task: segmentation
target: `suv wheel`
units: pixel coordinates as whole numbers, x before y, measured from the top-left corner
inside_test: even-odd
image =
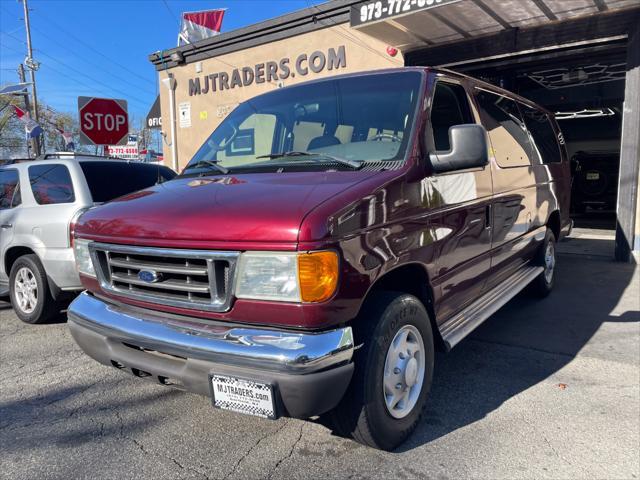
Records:
[[[380,292],[364,309],[356,324],[356,343],[364,345],[356,352],[354,377],[342,401],[329,415],[330,424],[339,435],[352,437],[359,442],[379,449],[392,450],[402,443],[411,434],[418,424],[424,410],[433,375],[434,357],[433,335],[428,314],[422,303],[415,296],[393,292]],[[357,330],[363,330],[359,336]]]
[[[11,268],[9,285],[11,302],[18,317],[24,322],[32,324],[45,322],[58,313],[57,305],[50,293],[46,275],[41,263],[36,255],[30,254],[18,258]]]
[[[535,264],[544,267],[543,272],[531,283],[536,294],[541,297],[546,297],[552,291],[555,280],[555,272],[556,260],[555,245],[556,241],[555,236],[551,230],[547,229],[544,241],[537,253]]]

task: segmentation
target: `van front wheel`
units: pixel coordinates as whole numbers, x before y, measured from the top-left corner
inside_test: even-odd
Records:
[[[341,402],[330,414],[330,420],[334,429],[341,435],[353,437],[356,441],[379,449],[392,450],[402,443],[416,429],[425,407],[433,376],[434,356],[433,334],[428,314],[422,303],[415,296],[394,292],[380,292],[364,309],[354,325],[357,344],[363,344],[354,357],[355,367],[354,376],[347,392]]]

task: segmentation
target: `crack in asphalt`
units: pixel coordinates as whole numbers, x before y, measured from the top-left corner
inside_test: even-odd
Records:
[[[282,426],[277,429],[273,432],[270,432],[260,437],[238,460],[234,465],[230,471],[223,477],[223,480],[230,478],[238,469],[240,465],[259,445],[263,441],[268,438],[275,437],[279,433],[286,427],[288,426],[290,422],[285,420]]]
[[[167,459],[177,466],[180,470],[184,470],[195,473],[206,480],[213,480],[206,473],[192,467],[187,467],[181,464],[178,460],[171,456],[165,453],[164,455],[155,451],[152,451],[145,447],[144,444],[135,438],[125,435],[121,437],[126,440],[131,441],[144,455],[148,455],[157,458]]]
[[[119,430],[118,437],[122,439],[133,443],[144,455],[148,455],[157,458],[166,459],[170,461],[180,469],[195,473],[206,480],[211,480],[213,479],[204,472],[192,467],[185,466],[166,452],[161,453],[150,450],[138,439],[132,436],[125,434],[124,429],[124,420],[117,407],[111,407],[104,409],[113,411],[117,419],[119,426]]]
[[[561,460],[567,465],[571,467],[575,467],[576,466],[582,470],[586,474],[584,478],[589,477],[587,473],[581,465],[575,465],[562,455],[551,442],[544,432],[538,429],[535,425],[530,422],[523,416],[520,416],[521,420],[540,435],[549,448],[556,457]]]
[[[287,460],[292,457],[296,447],[301,440],[305,423],[301,423],[300,429],[298,437],[292,446],[287,455],[280,459],[278,461],[272,470],[268,473],[267,479],[270,480],[283,462]]]

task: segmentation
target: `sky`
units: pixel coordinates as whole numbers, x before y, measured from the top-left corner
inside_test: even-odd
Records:
[[[157,76],[154,67],[148,60],[148,55],[153,52],[174,47],[176,43],[181,12],[221,8],[227,8],[221,30],[228,31],[321,3],[317,0],[69,0],[28,0],[34,57],[41,64],[36,76],[38,99],[44,101],[57,111],[77,113],[77,96],[95,96],[127,99],[130,118],[137,124],[144,119],[158,92]],[[16,67],[27,56],[22,2],[18,0],[0,0],[0,84],[18,82]]]

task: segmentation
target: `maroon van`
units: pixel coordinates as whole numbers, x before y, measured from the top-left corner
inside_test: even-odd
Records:
[[[434,368],[434,349],[449,350],[528,284],[544,296],[554,287],[555,242],[569,231],[570,173],[562,136],[552,114],[525,99],[485,83],[452,72],[427,68],[404,68],[333,77],[275,90],[242,103],[223,120],[176,179],[92,209],[83,215],[75,228],[75,259],[86,291],[68,309],[70,332],[84,351],[98,361],[151,381],[210,396],[214,407],[270,418],[282,416],[305,418],[325,414],[337,432],[380,449],[394,449],[414,430],[426,405]]]

